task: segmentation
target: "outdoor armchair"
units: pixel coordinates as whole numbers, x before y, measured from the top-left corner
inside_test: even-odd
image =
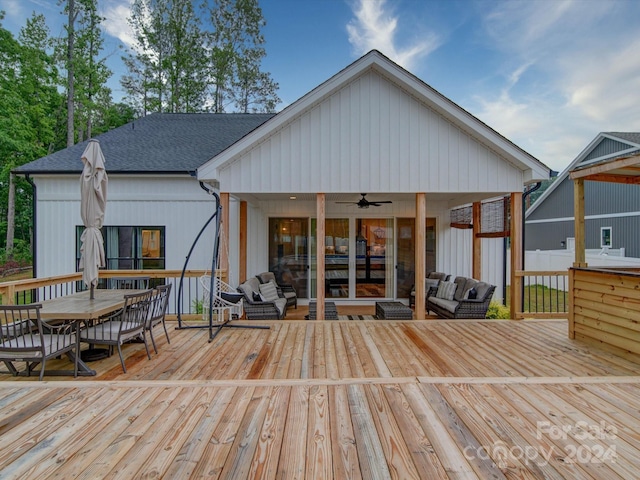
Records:
[[[106,285],[111,289],[134,289],[145,290],[149,288],[149,277],[143,276],[138,276],[134,277],[113,277],[105,279]]]
[[[257,275],[256,276],[260,283],[264,284],[268,282],[272,282],[278,290],[279,295],[287,300],[287,306],[294,306],[297,310],[297,293],[293,285],[288,284],[284,283],[278,283],[276,280],[276,275],[272,272],[264,272]]]
[[[244,313],[248,319],[283,319],[286,313],[287,303],[286,299],[278,296],[277,292],[273,298],[264,299],[258,279],[254,277],[248,279],[237,287],[237,291],[244,294]],[[276,288],[272,287],[273,291]]]
[[[124,305],[123,309],[98,323],[80,331],[80,340],[84,343],[113,346],[117,347],[123,370],[126,374],[126,369],[121,347],[124,342],[137,338],[143,341],[149,359],[151,358],[145,334],[153,290],[148,290],[141,293],[128,295],[124,295]]]
[[[0,306],[0,360],[4,361],[11,374],[16,375],[20,373],[13,362],[26,362],[26,368],[23,373],[30,375],[36,365],[40,363],[40,381],[44,378],[46,360],[57,357],[64,353],[75,350],[74,361],[74,376],[77,376],[78,368],[78,354],[77,323],[67,323],[59,325],[51,325],[42,320],[40,316],[41,304],[32,304],[17,306]]]

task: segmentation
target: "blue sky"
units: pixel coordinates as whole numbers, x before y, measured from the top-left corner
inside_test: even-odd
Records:
[[[267,24],[265,31],[267,56],[262,66],[280,86],[281,110],[370,50],[377,49],[555,170],[562,171],[600,131],[640,131],[640,1],[632,0],[262,0],[260,4]],[[116,100],[121,96],[119,79],[123,72],[119,45],[127,45],[130,39],[127,22],[130,0],[99,0],[102,15],[106,17],[105,28],[106,51],[114,76],[110,83]],[[64,18],[56,0],[0,0],[0,9],[7,13],[2,25],[16,33],[33,10],[45,13],[52,34],[61,35]]]

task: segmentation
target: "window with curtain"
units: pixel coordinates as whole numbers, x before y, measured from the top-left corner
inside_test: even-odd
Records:
[[[106,226],[101,229],[104,241],[105,251],[106,269],[110,270],[149,269],[165,269],[165,227],[153,226]],[[80,251],[81,243],[80,239],[84,230],[84,226],[76,226],[76,271],[79,270]]]

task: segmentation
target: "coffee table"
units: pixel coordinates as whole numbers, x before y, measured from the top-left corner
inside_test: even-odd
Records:
[[[376,317],[379,319],[404,320],[413,320],[413,310],[401,302],[395,301],[384,301],[382,302],[376,302]]]
[[[325,302],[325,318],[323,319],[330,320],[338,320],[337,308],[336,307],[335,302]],[[309,314],[305,318],[312,320],[316,320],[317,302],[311,301],[309,304]]]

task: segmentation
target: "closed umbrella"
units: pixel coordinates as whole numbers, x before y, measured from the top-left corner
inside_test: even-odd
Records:
[[[83,280],[86,286],[90,288],[90,298],[94,299],[94,287],[98,284],[99,268],[105,266],[105,253],[101,229],[103,225],[106,206],[108,177],[105,169],[103,153],[97,140],[90,140],[81,158],[84,166],[80,180],[81,188],[81,216],[85,229],[81,237],[81,252],[79,268],[83,273]]]

